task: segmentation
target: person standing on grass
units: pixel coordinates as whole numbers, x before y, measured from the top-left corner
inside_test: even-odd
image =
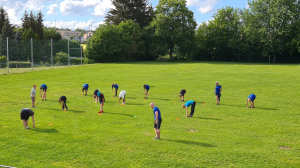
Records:
[[[30,116],[32,117],[33,127],[34,128],[35,128],[34,115],[34,113],[31,109],[27,108],[23,108],[20,113],[21,119],[22,121],[23,119],[23,124],[25,128],[25,129],[29,129],[28,124],[28,120]]]
[[[82,93],[84,96],[84,92],[85,90],[85,95],[87,95],[87,93],[89,86],[88,84],[84,84],[82,88]]]
[[[160,139],[160,128],[162,121],[161,113],[159,109],[155,105],[152,101],[150,104],[150,106],[153,110],[154,116],[154,128],[156,136],[156,137],[152,139]]]
[[[103,108],[105,100],[104,95],[103,93],[98,92],[99,94],[100,110],[98,113],[104,113]]]
[[[120,104],[120,100],[123,99],[122,105],[123,104],[125,104],[125,100],[126,92],[127,91],[123,90],[119,93],[119,102]]]
[[[97,103],[98,101],[98,96],[97,95],[99,91],[100,93],[99,89],[97,89],[94,91],[93,98],[93,102],[95,102],[95,98]]]
[[[145,99],[148,98],[148,92],[150,88],[150,86],[145,84],[144,84],[143,88],[144,86],[144,92],[146,89],[145,95]]]
[[[61,96],[58,101],[59,101],[63,111],[65,107],[67,111],[68,109],[68,108],[66,104],[67,98],[65,96]],[[61,105],[61,100],[63,103],[63,105]]]
[[[44,98],[46,102],[47,101],[46,94],[47,89],[47,85],[43,84],[40,86],[40,95],[42,99],[43,102]],[[43,89],[43,96],[42,94],[41,90],[42,91]]]
[[[254,100],[256,99],[256,95],[254,94],[250,94],[247,100],[247,109],[248,107],[248,102],[250,104],[250,108],[254,108]]]
[[[118,85],[113,83],[112,86],[112,94],[113,92],[113,88],[115,88],[115,97],[117,97],[117,95]]]
[[[184,104],[181,106],[184,108],[186,108],[186,117],[193,117],[194,112],[195,108],[196,102],[192,100],[188,101]],[[191,112],[189,116],[188,114],[188,107],[191,106]]]
[[[216,86],[214,90],[216,101],[218,106],[220,102],[220,100],[222,90],[222,86],[220,85],[219,84],[217,80],[216,82]]]
[[[30,94],[32,101],[32,106],[34,109],[35,105],[35,101],[36,89],[36,85],[33,85],[33,87],[31,91],[31,96]]]
[[[184,102],[184,95],[186,94],[186,90],[184,89],[182,89],[179,94],[179,100],[180,102]],[[181,99],[182,96],[182,101]]]

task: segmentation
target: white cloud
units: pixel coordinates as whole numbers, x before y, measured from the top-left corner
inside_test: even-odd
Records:
[[[93,15],[98,16],[104,16],[105,14],[106,9],[109,9],[113,7],[113,6],[110,0],[85,0],[81,1],[71,0],[66,0],[60,3],[60,13],[64,15],[85,15],[90,12],[87,11],[94,9],[94,11]]]
[[[216,9],[214,9],[215,5],[220,1],[218,0],[187,0],[187,6],[197,6],[198,8],[197,10],[202,13],[207,13],[212,12]]]
[[[50,5],[49,7],[46,7],[50,10],[47,12],[47,14],[52,15],[57,15],[57,13],[56,8],[60,7],[56,4],[54,4]]]
[[[96,21],[92,19],[86,22],[70,21],[71,22],[58,21],[55,23],[56,22],[45,21],[44,24],[47,27],[54,27],[56,26],[58,28],[68,28],[74,30],[77,28],[88,30],[89,30],[89,26],[91,26],[91,30],[95,30],[100,26],[98,25],[106,23],[104,21],[98,22],[96,22]]]

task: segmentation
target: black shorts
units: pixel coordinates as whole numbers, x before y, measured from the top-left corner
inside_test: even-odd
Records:
[[[146,89],[147,93],[149,90],[150,89]]]
[[[97,93],[99,92],[99,90],[95,90],[94,92],[94,96],[95,94],[97,97]]]
[[[220,100],[221,94],[222,93],[215,93],[216,97],[217,95],[219,100]]]
[[[43,89],[43,92],[47,92],[47,89]]]
[[[161,123],[162,123],[162,119],[159,119],[157,125],[154,120],[154,128],[159,129],[160,129]]]
[[[26,120],[27,121],[28,120],[30,116],[34,115],[34,112],[30,109],[25,109],[27,110],[23,110],[20,112],[21,120]]]

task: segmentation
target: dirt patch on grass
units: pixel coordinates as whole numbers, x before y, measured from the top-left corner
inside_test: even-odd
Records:
[[[144,135],[152,135],[149,133],[144,133]]]
[[[187,131],[191,132],[196,132],[196,130],[192,129]]]
[[[292,149],[290,147],[284,146],[279,146],[280,149],[285,149],[283,150]]]

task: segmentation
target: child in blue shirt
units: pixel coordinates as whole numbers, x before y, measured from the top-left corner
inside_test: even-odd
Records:
[[[44,97],[46,102],[47,99],[46,98],[47,85],[43,84],[40,86],[40,94],[43,102]],[[41,91],[43,90],[43,97]]]
[[[117,95],[118,85],[113,83],[112,86],[112,94],[113,92],[113,88],[115,88],[115,97],[117,97]]]
[[[145,95],[145,99],[148,98],[148,92],[150,88],[150,86],[145,84],[144,84],[143,88],[144,86],[144,92],[146,89]]]
[[[84,96],[84,92],[85,90],[85,95],[87,95],[87,93],[89,86],[88,84],[84,84],[82,88],[82,93]]]
[[[220,85],[219,84],[217,80],[216,82],[216,86],[214,90],[216,101],[218,106],[220,102],[220,100],[222,90],[222,86]]]
[[[247,109],[248,107],[248,102],[250,105],[250,108],[254,108],[254,100],[256,99],[256,95],[254,94],[250,94],[247,100]],[[250,103],[251,103],[252,104],[250,104]]]

